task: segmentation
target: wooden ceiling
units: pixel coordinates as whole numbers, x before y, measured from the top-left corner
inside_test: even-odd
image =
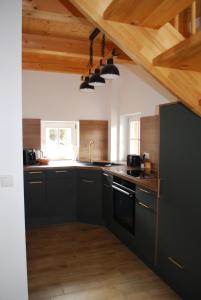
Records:
[[[85,74],[88,72],[89,55],[89,48],[90,44],[89,40],[89,36],[95,28],[70,2],[66,1],[65,6],[58,0],[23,0],[23,24],[22,28],[23,34],[22,42],[23,48],[23,69],[72,73]],[[99,34],[94,41],[94,64],[97,65],[101,58],[101,44],[102,34]],[[132,60],[118,48],[118,56],[115,60],[116,63],[132,63]],[[107,39],[106,42],[106,53],[110,53],[115,45]]]
[[[196,31],[200,30],[201,0],[114,0],[30,0],[23,0],[23,68],[26,69],[86,74],[88,69],[89,51],[89,36],[96,27],[106,34],[107,39],[106,58],[111,55],[112,47],[116,47],[119,55],[115,62],[122,63],[130,63],[134,61],[142,66],[176,96],[183,103],[194,112],[201,116],[201,33]],[[94,59],[95,65],[99,64],[101,56],[101,35],[99,34],[94,43]]]
[[[108,37],[112,41],[125,53],[137,63],[141,65],[177,97],[180,101],[197,114],[201,116],[201,61],[200,32],[196,33],[196,24],[200,20],[196,19],[196,6],[200,11],[200,0],[181,0],[177,1],[173,0],[93,0],[69,0],[92,24],[106,33]],[[190,8],[190,22],[186,18],[185,10]],[[185,31],[190,31],[189,36],[180,29],[184,23]],[[59,0],[67,7],[67,0]]]

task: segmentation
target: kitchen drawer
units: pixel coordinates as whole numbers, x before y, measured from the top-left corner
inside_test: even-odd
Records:
[[[102,173],[103,177],[103,184],[109,187],[112,185],[113,180],[113,176],[107,173],[108,172],[104,172]]]
[[[34,170],[30,171],[25,171],[24,173],[24,177],[26,181],[40,180],[44,180],[45,178],[45,171],[39,170]]]
[[[144,207],[151,209],[155,211],[156,209],[157,194],[151,191],[141,187],[137,186],[136,187],[136,200],[138,203],[138,204],[143,206],[144,204]]]
[[[58,168],[60,169],[56,169],[46,170],[46,175],[47,179],[54,178],[73,178],[73,173],[74,173],[72,169],[68,169]]]
[[[96,170],[79,170],[77,173],[78,179],[81,180],[85,180],[86,183],[90,181],[91,182],[95,182],[101,180],[101,172]]]
[[[200,299],[200,294],[199,292],[199,296],[197,296],[193,294],[197,291],[196,290],[192,291],[191,276],[191,270],[183,263],[182,259],[171,255],[166,254],[166,248],[164,251],[159,257],[159,275],[175,290],[182,296],[182,299],[188,300],[190,299],[195,300]]]

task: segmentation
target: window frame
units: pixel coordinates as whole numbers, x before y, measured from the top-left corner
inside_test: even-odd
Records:
[[[42,120],[41,123],[41,149],[43,152],[44,156],[47,156],[46,151],[46,129],[49,128],[58,128],[56,129],[71,128],[72,130],[72,144],[74,147],[75,148],[73,157],[71,158],[60,156],[54,158],[52,157],[46,157],[49,159],[54,161],[59,160],[73,160],[76,158],[78,150],[78,133],[79,123],[75,121],[48,121]]]
[[[129,132],[128,137],[128,150],[129,154],[134,155],[140,155],[140,139],[141,141],[140,136],[140,116],[138,115],[135,115],[128,117],[128,134]],[[131,138],[130,133],[131,122],[138,122],[138,138]],[[138,141],[138,153],[131,153],[130,149],[131,143],[131,141]]]

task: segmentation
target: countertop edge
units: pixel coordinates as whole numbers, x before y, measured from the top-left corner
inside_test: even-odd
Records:
[[[122,171],[121,173],[117,170],[115,170],[115,166],[108,167],[98,166],[86,166],[75,164],[76,165],[52,166],[48,165],[42,166],[24,166],[24,170],[25,172],[32,171],[42,171],[56,169],[73,169],[92,170],[98,170],[106,172],[112,175],[126,180],[130,182],[140,186],[148,189],[153,192],[157,193],[158,191],[158,178],[148,179],[139,179],[123,173]],[[126,169],[127,167],[128,166],[122,165],[121,167]]]

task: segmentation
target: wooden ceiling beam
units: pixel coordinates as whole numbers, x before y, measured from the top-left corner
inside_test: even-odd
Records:
[[[113,0],[108,2],[108,6],[104,12],[103,18],[105,19],[120,22],[143,26],[153,28],[159,28],[172,19],[178,14],[191,4],[194,0],[181,0],[177,1],[173,0]]]
[[[60,14],[64,14],[74,16],[79,18],[83,18],[83,15],[69,2],[67,3],[67,7],[64,7],[60,1],[50,0],[51,1],[43,0],[22,0],[22,6],[23,10],[28,10],[37,12],[38,11],[50,12]]]
[[[32,34],[23,34],[22,43],[24,51],[28,52],[32,52],[44,54],[54,54],[58,56],[70,57],[77,58],[81,58],[89,60],[89,50],[90,40],[77,40],[47,36]],[[94,44],[94,60],[100,60],[101,56],[101,43],[97,40]],[[118,63],[131,63],[132,61],[122,52],[117,50],[117,52],[120,52],[118,58]],[[106,51],[109,51],[113,49],[114,45],[110,43],[107,46]]]
[[[69,73],[82,75],[84,73],[85,69],[86,68],[76,68],[74,65],[73,67],[62,65],[64,64],[48,63],[42,63],[44,62],[35,63],[23,62],[22,65],[23,69],[26,70],[41,71],[50,72],[65,73]]]
[[[50,52],[54,53],[58,55],[62,55],[76,57],[88,57],[89,59],[89,41],[85,40],[85,41],[62,38],[32,34],[25,34],[24,32],[22,40],[23,49],[34,49],[38,51],[41,51],[41,53]],[[100,57],[101,55],[101,44],[99,43],[94,43],[94,56],[96,57]]]
[[[58,72],[60,71],[65,73],[69,71],[71,73],[72,73],[74,69],[74,73],[79,74],[83,74],[86,68],[88,61],[87,59],[80,57],[82,58],[77,58],[65,56],[60,56],[53,54],[55,53],[49,54],[45,53],[45,54],[29,49],[28,50],[23,50],[22,56],[23,66],[24,69],[37,70],[45,71],[46,66],[47,67],[47,71],[53,71]]]
[[[71,24],[75,23],[79,24],[83,26],[87,26],[87,27],[91,28],[91,26],[87,20],[82,17],[82,18],[77,17],[73,16],[70,14],[61,13],[57,13],[39,10],[27,9],[23,9],[22,13],[23,17],[26,17],[34,19],[45,20],[52,22],[59,22],[67,24]]]
[[[189,70],[201,72],[201,32],[198,33],[183,41],[154,58],[153,63],[154,65],[164,67]]]
[[[157,67],[152,64],[154,58],[166,50],[174,46],[185,39],[183,37],[171,24],[168,23],[158,30],[153,30],[139,26],[135,26],[123,23],[104,20],[102,16],[102,7],[99,11],[99,5],[102,6],[102,0],[90,1],[92,0],[70,0],[72,4],[78,8],[94,25],[107,34],[110,39],[123,51],[131,58],[135,61],[140,64],[175,95],[179,98],[182,103],[183,103],[193,111],[200,115],[201,115],[201,107],[200,103],[201,95],[201,74],[196,72],[179,70]]]

